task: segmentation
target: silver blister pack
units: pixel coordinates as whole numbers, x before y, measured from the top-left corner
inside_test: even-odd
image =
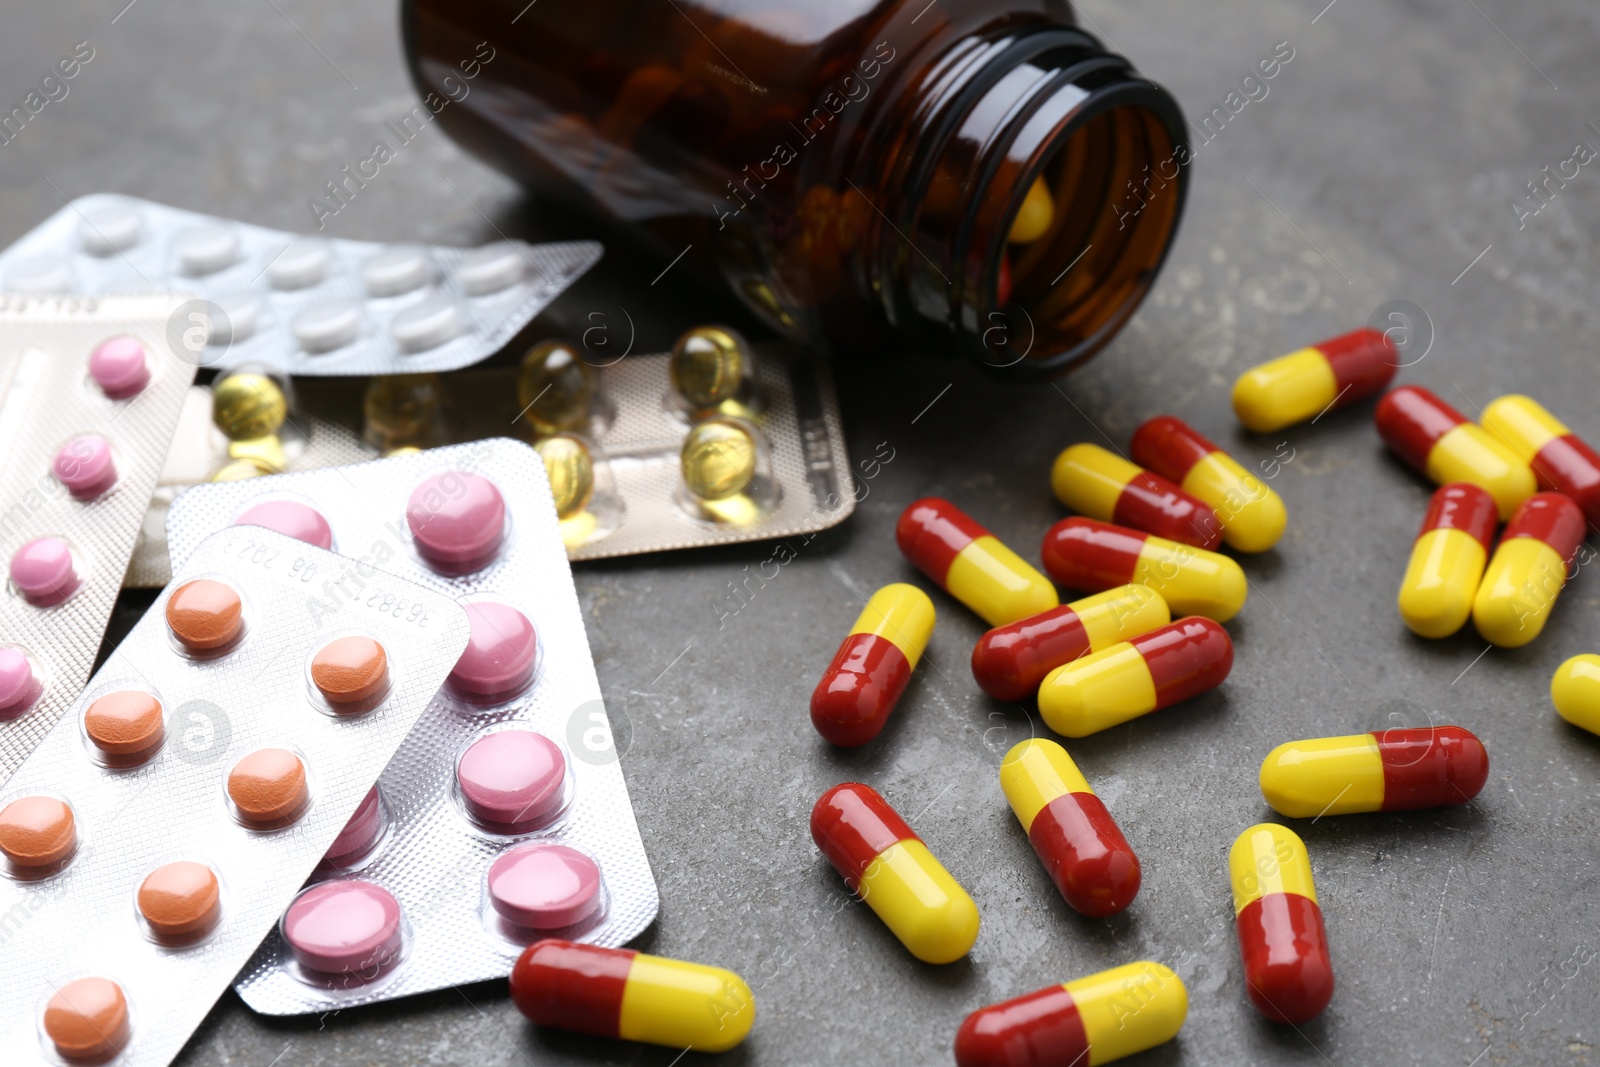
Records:
[[[538,643],[529,663],[531,685],[495,702],[460,695],[461,665],[379,779],[382,819],[371,854],[323,867],[330,877],[356,876],[386,887],[399,900],[415,938],[409,957],[381,982],[333,990],[313,989],[295,978],[283,937],[270,936],[237,981],[238,993],[259,1013],[296,1014],[367,1003],[508,974],[518,953],[530,940],[555,934],[611,947],[631,941],[654,920],[660,901],[622,775],[542,462],[525,443],[499,437],[356,465],[199,486],[180,494],[169,511],[168,542],[175,564],[203,538],[263,504],[294,503],[314,508],[325,520],[336,551],[449,594],[468,606],[491,602],[508,605],[530,622]],[[486,479],[498,488],[504,504],[503,538],[487,558],[444,574],[420,554],[411,523],[418,486],[461,486],[463,474]],[[496,808],[470,805],[458,771],[468,750],[491,736],[512,735],[544,752],[560,751],[562,775],[528,824],[493,824],[476,816]],[[598,885],[571,906],[515,912],[539,922],[558,915],[575,920],[560,927],[509,922],[492,901],[487,880],[492,865],[568,857],[580,852],[598,872]],[[513,631],[509,624],[481,632],[475,620],[472,648]]]
[[[51,732],[0,791],[0,841],[27,851],[24,865],[6,851],[6,878],[0,878],[0,1008],[9,1059],[62,1064],[61,1043],[84,1060],[106,1052],[119,1067],[168,1064],[276,922],[429,703],[468,641],[468,618],[449,596],[370,569],[292,539],[257,527],[237,527],[205,539]],[[320,658],[347,640],[379,667],[360,694],[318,683]],[[19,804],[45,805],[46,815],[68,805],[75,837],[62,851],[39,844],[52,822],[34,812],[32,834],[20,833]],[[365,702],[333,705],[322,698],[329,691]],[[173,599],[218,593],[230,603]],[[85,1036],[108,1047],[85,1050]],[[393,933],[404,953],[403,927]]]
[[[183,310],[173,325],[174,341],[200,366],[220,368],[258,362],[297,375],[387,374],[457,369],[490,357],[602,255],[595,241],[534,245],[510,239],[473,249],[373,242],[293,234],[114,194],[93,194],[75,199],[0,254],[0,288],[16,291],[93,294],[169,288],[194,293],[200,302]]]
[[[0,598],[0,777],[15,769],[77,696],[92,667],[195,368],[168,351],[165,329],[171,313],[188,298],[181,294],[102,297],[0,295],[0,495],[0,551],[10,567],[24,551],[30,568],[48,581],[42,586],[10,580]],[[57,555],[59,581],[49,580],[50,553]]]

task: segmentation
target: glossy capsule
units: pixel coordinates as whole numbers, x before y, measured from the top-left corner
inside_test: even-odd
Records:
[[[1212,508],[1222,525],[1222,539],[1237,551],[1253,553],[1269,550],[1282,537],[1288,519],[1283,500],[1262,481],[1182,420],[1169,415],[1150,419],[1137,428],[1129,446],[1133,460],[1157,474],[1179,484],[1182,489]]]
[[[1581,511],[1571,499],[1559,493],[1537,493],[1520,506],[1507,525],[1485,571],[1473,605],[1473,621],[1481,637],[1499,647],[1519,647],[1533,640],[1542,630],[1567,579],[1568,569],[1584,539],[1585,521]]]
[[[1039,690],[1038,703],[1041,716],[1052,730],[1067,737],[1083,737],[1174,704],[1216,687],[1229,675],[1233,661],[1233,646],[1227,632],[1213,620],[1191,615],[1126,642],[1120,643],[1059,668],[1047,677]]]
[[[1556,670],[1551,682],[1551,697],[1558,714],[1570,724],[1600,735],[1600,655],[1585,653],[1571,657]]]
[[[1458,726],[1389,729],[1371,733],[1288,742],[1275,748],[1262,763],[1259,780],[1264,800],[1277,812],[1290,818],[1315,818],[1324,815],[1403,811],[1463,804],[1473,799],[1486,783],[1489,765],[1485,747],[1474,734]]]
[[[1321,412],[1346,406],[1382,390],[1393,377],[1400,361],[1396,348],[1383,333],[1365,327],[1302,349],[1248,370],[1236,380],[1232,394],[1233,409],[1240,422],[1249,429],[1263,434],[1316,418]]]
[[[832,744],[849,747],[862,745],[874,739],[886,724],[927,645],[935,624],[935,608],[926,594],[912,585],[897,583],[883,587],[872,595],[811,696],[811,720],[819,734]]]
[[[1387,393],[1376,407],[1375,420],[1381,438],[1399,457],[1440,486],[1463,481],[1483,487],[1495,499],[1501,520],[1508,519],[1516,508],[1536,491],[1535,477],[1528,461],[1483,428],[1471,422],[1431,391],[1419,386],[1402,386]]]
[[[1271,1020],[1296,1024],[1306,1023],[1324,1011],[1333,994],[1334,981],[1324,923],[1316,895],[1309,858],[1303,841],[1292,831],[1278,824],[1264,823],[1250,827],[1238,836],[1229,853],[1229,869],[1247,994],[1254,1008]]]
[[[1054,581],[1074,590],[1099,591],[1129,582],[1145,585],[1157,591],[1176,615],[1196,614],[1224,623],[1236,615],[1246,600],[1249,585],[1240,566],[1229,557],[1134,530],[1081,517],[1070,517],[1053,525],[1042,540],[1041,556],[1046,572]]]
[[[1020,742],[1007,753],[999,772],[1003,792],[1050,877],[1069,905],[1082,914],[1100,919],[1124,911],[1137,895],[1141,882],[1141,864],[1101,800],[1097,797],[1064,748],[1051,740],[1035,738]]]
[[[1470,616],[1498,524],[1498,511],[1494,500],[1484,489],[1469,483],[1455,483],[1441,487],[1433,494],[1400,586],[1397,602],[1401,618],[1414,633],[1427,638],[1442,638],[1458,632]]]
[[[1600,455],[1539,403],[1526,396],[1508,395],[1491,402],[1482,414],[1481,421],[1484,428],[1531,463],[1539,489],[1564,493],[1578,504],[1590,525],[1600,528]]]
[[[886,801],[873,789],[861,783],[843,783],[824,793],[813,808],[810,823],[813,839],[834,868],[915,957],[927,963],[948,963],[967,955],[980,929],[977,905]]]
[[[915,501],[903,511],[896,528],[897,543],[904,556],[943,589],[966,605],[993,626],[1005,625],[1058,606],[1059,597],[1049,581],[964,512],[945,499],[929,497]]]
[[[510,975],[510,993],[518,1009],[536,1024],[586,1034],[710,1052],[726,1051],[744,1041],[756,1017],[753,995],[741,977],[730,970],[640,953],[630,950],[550,939],[534,942],[521,953]]]
[[[1204,549],[1215,549],[1222,541],[1222,525],[1211,507],[1172,482],[1094,444],[1082,443],[1070,446],[1058,455],[1051,472],[1052,489],[1062,504],[1090,518],[1116,523]]]
[[[1008,625],[991,629],[975,644],[971,659],[972,673],[983,691],[999,700],[1020,701],[1034,694],[1049,672],[1080,657],[1147,632],[1171,622],[1170,610],[1160,594],[1145,585],[1127,583]]]
[[[1141,960],[979,1009],[967,1017],[957,1033],[954,1050],[957,1067],[1097,1067],[1162,1044],[1176,1036],[1186,1019],[1189,998],[1183,982],[1175,972],[1159,963]]]

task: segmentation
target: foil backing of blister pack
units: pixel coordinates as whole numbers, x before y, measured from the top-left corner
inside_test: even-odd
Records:
[[[285,944],[276,934],[269,938],[236,983],[237,992],[258,1012],[277,1015],[316,1012],[507,975],[522,944],[503,937],[486,922],[481,886],[489,863],[519,843],[555,841],[587,852],[599,865],[608,899],[604,916],[577,938],[610,947],[635,939],[655,918],[660,901],[636,823],[606,714],[542,461],[527,444],[500,437],[357,465],[200,486],[181,494],[169,510],[168,544],[175,560],[256,502],[280,499],[306,502],[322,513],[332,528],[335,550],[461,598],[493,598],[517,608],[533,622],[541,647],[537,679],[530,690],[496,710],[469,709],[443,692],[414,730],[378,781],[393,822],[378,851],[357,873],[395,893],[415,933],[414,949],[383,985],[326,992],[309,988],[291,975]],[[517,837],[485,833],[470,823],[454,792],[456,760],[467,743],[487,731],[507,724],[541,733],[562,747],[572,776],[570,808],[553,828]],[[495,482],[505,499],[510,533],[491,564],[471,574],[453,578],[437,573],[415,553],[407,525],[407,498],[424,479],[451,471],[479,474]]]
[[[101,297],[0,295],[0,470],[0,552],[7,561],[20,546],[43,536],[63,537],[74,549],[82,585],[61,604],[38,607],[9,586],[0,595],[0,643],[23,647],[41,670],[44,689],[31,709],[0,725],[0,777],[15,769],[73,701],[89,675],[195,368],[170,354],[165,336],[169,317],[188,297],[172,294]],[[77,500],[52,473],[55,453],[71,439],[86,432],[100,435],[110,443],[119,480],[93,500]],[[90,353],[104,340],[128,335],[144,346],[150,379],[143,389],[127,399],[111,399],[89,378]]]
[[[189,354],[200,365],[219,369],[258,362],[295,375],[385,374],[449,370],[473,364],[495,353],[602,255],[596,241],[534,245],[512,239],[474,249],[362,241],[279,231],[114,194],[93,194],[75,199],[0,254],[0,287],[19,291],[94,294],[167,288],[191,292],[212,306],[189,308],[175,332],[174,345],[194,345],[193,327],[212,331],[212,344]],[[421,253],[421,267],[409,255]]]
[[[81,842],[68,867],[38,882],[0,879],[0,1012],[10,1054],[37,1050],[36,1061],[58,1062],[38,1025],[51,990],[77,977],[99,976],[122,984],[132,1017],[129,1041],[114,1062],[120,1067],[168,1064],[282,913],[434,695],[467,643],[468,618],[449,596],[369,569],[362,589],[336,584],[355,564],[323,550],[257,527],[238,527],[204,540],[176,571],[177,579],[116,649],[55,728],[0,791],[0,804],[37,792],[64,798],[73,807]],[[180,858],[209,864],[221,883],[221,919],[209,936],[187,948],[164,947],[146,936],[136,917],[135,893],[144,875],[159,865]],[[310,808],[293,824],[272,833],[248,829],[231,817],[225,786],[228,771],[241,757],[263,747],[286,747],[302,755],[311,789]],[[104,691],[149,687],[166,708],[166,740],[159,753],[139,767],[113,771],[94,763],[81,721],[85,708]],[[318,708],[307,677],[307,660],[330,639],[355,632],[375,638],[387,651],[391,688],[381,705],[362,715],[337,717]],[[164,605],[184,581],[200,576],[225,581],[243,600],[245,631],[235,648],[218,658],[194,659],[179,652],[169,633]]]

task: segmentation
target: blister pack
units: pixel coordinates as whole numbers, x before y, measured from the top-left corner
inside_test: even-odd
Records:
[[[295,907],[353,878],[393,895],[414,936],[407,958],[378,981],[315,989],[294,976],[300,918],[292,906],[235,986],[251,1008],[266,1014],[297,1014],[364,1003],[506,975],[522,947],[541,936],[560,936],[607,946],[624,945],[651,924],[659,908],[657,890],[636,824],[591,657],[579,604],[540,459],[526,444],[501,437],[356,465],[195,487],[180,495],[169,510],[168,543],[175,562],[213,531],[238,523],[261,522],[324,543],[353,558],[357,569],[386,569],[455,597],[472,619],[470,644],[433,704],[385,770],[375,792],[322,865],[323,880],[307,890]]]
[[[239,526],[205,539],[36,750],[0,790],[0,939],[7,963],[0,971],[0,1015],[11,1053],[47,1063],[113,1062],[127,1067],[168,1064],[294,897],[450,672],[468,642],[469,620],[451,598],[271,531]],[[349,880],[342,884],[344,914],[323,913],[292,980],[312,989],[398,968],[413,947],[403,916],[383,892]]]
[[[109,297],[0,296],[0,494],[0,549],[8,565],[9,581],[0,601],[0,778],[15,769],[73,701],[89,675],[195,368],[169,353],[165,331],[169,317],[187,298],[180,294]]]
[[[97,294],[167,288],[193,293],[200,299],[174,319],[172,345],[200,366],[222,368],[257,362],[297,375],[383,374],[449,370],[473,364],[495,353],[602,255],[595,241],[534,245],[509,239],[472,249],[362,241],[293,234],[114,194],[94,194],[75,199],[0,254],[0,288],[21,292]]]

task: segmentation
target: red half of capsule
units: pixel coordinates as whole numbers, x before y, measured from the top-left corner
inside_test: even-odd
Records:
[[[1133,527],[1167,539],[1209,550],[1215,550],[1222,542],[1222,525],[1213,509],[1166,478],[1146,470],[1140,470],[1124,486],[1116,502],[1112,516],[1113,524]]]
[[[915,501],[904,510],[897,523],[896,540],[901,553],[920,570],[942,586],[956,556],[972,542],[989,534],[986,529],[949,501],[930,497]]]
[[[1481,487],[1468,483],[1453,483],[1437,489],[1432,496],[1418,536],[1440,529],[1454,529],[1467,533],[1482,544],[1487,555],[1492,550],[1494,534],[1498,524],[1498,507],[1493,497]]]
[[[1600,529],[1600,455],[1580,438],[1570,433],[1547,442],[1534,457],[1531,463],[1540,489],[1562,492],[1578,503],[1590,522]]]
[[[823,794],[812,810],[810,828],[814,841],[852,892],[858,891],[860,879],[874,859],[897,842],[904,840],[917,840],[915,833],[875,790],[861,783],[842,783]]]
[[[1157,701],[1155,710],[1160,710],[1217,687],[1230,673],[1234,657],[1232,642],[1226,630],[1217,622],[1198,616],[1190,616],[1134,639],[1129,642],[1145,661],[1153,682]]]
[[[1253,1005],[1266,1017],[1293,1024],[1305,1023],[1322,1013],[1333,996],[1334,978],[1322,914],[1317,903],[1302,894],[1278,892],[1254,900],[1238,913],[1237,922],[1247,993]]]
[[[1000,700],[1021,701],[1036,693],[1044,678],[1055,668],[1079,658],[1090,650],[1090,640],[1081,620],[1071,605],[1063,605],[1038,615],[987,631],[975,646],[970,660],[974,678],[985,693]]]
[[[1481,741],[1471,731],[1455,726],[1396,728],[1374,733],[1383,767],[1384,789],[1382,811],[1391,812],[1463,804],[1473,799],[1486,784],[1489,768],[1487,752]]]
[[[1331,406],[1337,408],[1382,391],[1394,377],[1400,362],[1398,350],[1385,334],[1372,328],[1362,328],[1319,343],[1315,347],[1329,363],[1339,395]]]
[[[1148,535],[1083,517],[1070,517],[1053,525],[1046,534],[1041,549],[1042,564],[1047,575],[1058,584],[1077,590],[1096,592],[1133,582],[1140,555]]]
[[[1570,564],[1586,534],[1586,520],[1578,505],[1563,493],[1543,492],[1536,494],[1521,504],[1508,523],[1502,535],[1502,543],[1518,537],[1532,537],[1544,543],[1556,551],[1560,558]]]
[[[1469,420],[1430,390],[1409,384],[1388,392],[1379,403],[1375,413],[1375,423],[1380,436],[1393,451],[1415,469],[1426,473],[1428,457],[1434,445],[1455,427]]]
[[[912,671],[905,654],[891,640],[878,634],[852,633],[846,638],[811,697],[810,708],[812,722],[819,734],[831,744],[848,747],[866,744],[880,733],[909,682]]]
[[[1118,914],[1130,905],[1141,887],[1142,873],[1140,862],[1099,797],[1092,793],[1068,792],[1050,801],[1036,816],[1027,834],[1030,842],[1065,901],[1079,913],[1098,918]]]
[[[1042,1067],[1047,1064],[1088,1067],[1090,1047],[1086,1029],[1074,997],[1060,984],[978,1010],[968,1016],[956,1034],[954,1053],[958,1067]]]
[[[1136,429],[1130,442],[1130,454],[1135,462],[1180,484],[1195,465],[1213,453],[1221,450],[1197,431],[1180,419],[1170,416],[1158,416],[1148,420]]]
[[[516,1007],[533,1023],[601,1037],[618,1038],[624,991],[636,951],[547,939],[529,947],[518,959],[511,974],[510,991]]]

